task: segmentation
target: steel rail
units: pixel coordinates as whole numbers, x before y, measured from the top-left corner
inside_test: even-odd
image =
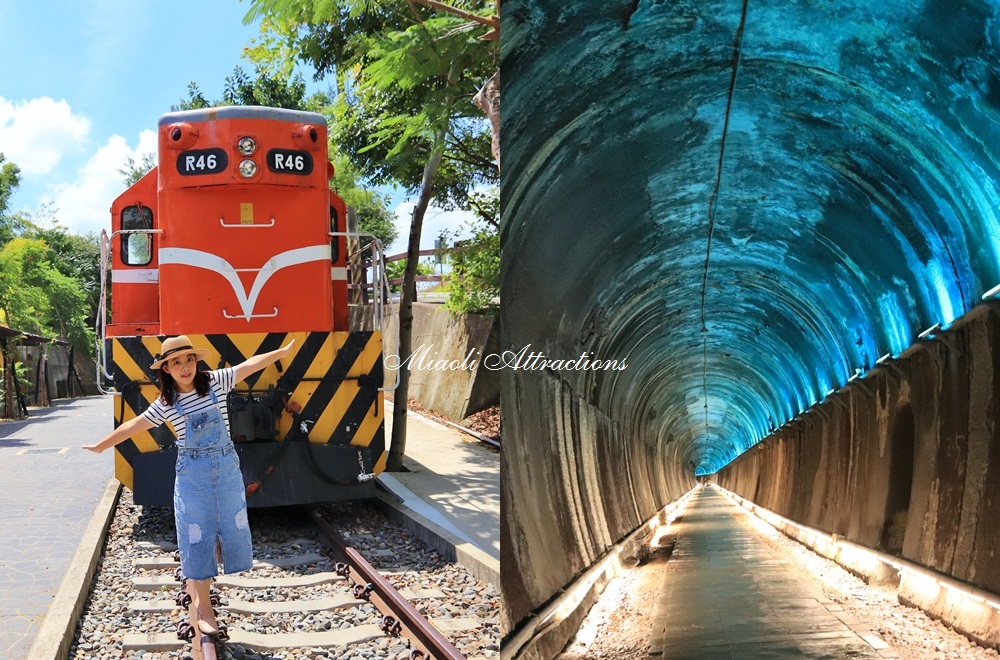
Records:
[[[499,440],[499,435],[495,438],[480,433],[459,424],[443,419],[431,418],[436,420],[452,427],[480,440],[482,442],[496,449],[501,449],[501,444]]]
[[[466,656],[459,652],[449,640],[425,618],[373,567],[353,548],[347,545],[315,507],[310,512],[315,523],[333,550],[343,558],[350,567],[358,585],[370,586],[371,590],[367,592],[372,603],[383,613],[389,611],[403,626],[402,633],[419,647],[428,657],[437,660],[465,660]]]

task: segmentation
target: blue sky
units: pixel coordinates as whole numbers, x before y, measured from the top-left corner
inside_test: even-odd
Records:
[[[196,81],[207,98],[220,98],[225,77],[238,65],[251,72],[252,66],[242,59],[243,48],[257,35],[258,27],[242,23],[250,4],[233,0],[99,0],[88,2],[65,0],[0,0],[0,119],[0,152],[22,169],[22,183],[12,200],[11,210],[34,210],[50,202],[60,223],[75,233],[98,232],[109,224],[108,210],[113,199],[125,188],[118,171],[129,158],[156,151],[155,129],[159,117],[187,96],[187,84]],[[431,209],[425,222],[421,246],[429,249],[441,229],[459,229],[462,215]],[[389,248],[389,253],[404,251],[410,205],[397,193],[401,239]]]

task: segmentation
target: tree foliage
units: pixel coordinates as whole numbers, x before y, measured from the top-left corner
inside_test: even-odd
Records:
[[[6,325],[15,329],[51,338],[65,338],[80,350],[89,351],[93,344],[90,326],[96,312],[99,279],[98,244],[96,235],[81,236],[69,234],[55,219],[50,209],[44,206],[33,213],[25,212],[9,213],[9,199],[20,182],[19,169],[0,154],[0,239],[0,312]]]
[[[315,67],[318,76],[334,75],[337,93],[334,105],[333,140],[373,183],[380,184],[398,183],[417,196],[411,219],[403,289],[399,305],[399,355],[408,355],[412,347],[413,303],[423,218],[432,200],[447,208],[466,198],[477,185],[496,182],[497,173],[489,157],[490,141],[488,125],[471,102],[480,81],[490,76],[496,64],[496,49],[477,41],[476,31],[482,24],[451,13],[445,13],[405,0],[252,0],[248,19],[264,17],[277,35],[284,35],[292,50]],[[405,446],[409,372],[402,369],[396,391],[392,438],[387,464],[389,470],[401,470]],[[456,0],[453,5],[469,15],[485,14],[489,5],[481,0]]]
[[[9,202],[14,192],[20,183],[20,169],[16,164],[6,161],[4,155],[0,152],[0,243],[4,243],[12,239],[22,228],[17,217],[8,213]]]
[[[100,247],[99,238],[96,233],[80,234],[73,234],[57,223],[47,226],[31,226],[23,233],[24,237],[43,241],[49,250],[48,261],[58,272],[76,282],[85,301],[82,309],[67,308],[71,313],[82,317],[86,332],[81,334],[75,321],[65,327],[74,327],[74,333],[65,335],[81,351],[90,352],[92,345],[92,329],[97,318],[100,294]]]
[[[448,309],[460,313],[473,313],[494,312],[498,309],[500,291],[499,282],[500,257],[499,236],[496,230],[489,228],[481,228],[473,238],[461,243],[462,250],[452,253],[453,271],[448,283]]]
[[[373,234],[378,238],[384,248],[393,243],[398,236],[398,231],[394,223],[395,215],[390,209],[388,197],[371,189],[359,187],[358,182],[362,177],[355,167],[345,158],[341,156],[333,160],[335,173],[330,186],[345,202],[349,206],[353,206],[356,210],[358,218],[358,231]]]
[[[271,73],[263,64],[256,64],[253,76],[249,75],[239,66],[235,67],[233,73],[225,78],[221,98],[210,102],[204,95],[195,81],[188,84],[188,98],[180,102],[173,110],[187,110],[230,105],[251,105],[313,111],[318,112],[329,103],[329,98],[323,94],[316,94],[308,96],[305,82],[300,74]]]
[[[387,279],[391,282],[394,280],[401,280],[404,276],[407,264],[406,258],[388,262],[386,265],[386,271]],[[417,265],[417,274],[424,276],[434,275],[434,267],[422,261],[419,261]],[[390,284],[390,290],[397,293],[401,291],[402,284],[398,283],[394,284]]]
[[[65,274],[51,262],[52,251],[44,240],[18,237],[7,243],[0,251],[0,308],[9,326],[19,330],[51,338],[64,337],[81,350],[87,350],[91,345],[92,334],[87,324],[87,298],[79,282],[73,277]]]
[[[467,207],[476,213],[477,218],[472,224],[473,238],[458,242],[459,249],[451,252],[452,273],[447,286],[449,296],[447,306],[450,310],[460,313],[496,312],[500,294],[500,245],[497,224],[499,212],[499,196],[496,188],[489,191],[477,191],[470,196]]]
[[[248,18],[264,17],[265,40],[269,45],[282,44],[282,48],[315,67],[317,77],[334,76],[336,92],[332,139],[374,184],[399,183],[412,192],[420,187],[424,165],[431,153],[435,126],[446,126],[446,148],[439,171],[435,173],[434,202],[448,208],[477,185],[496,182],[497,173],[490,154],[491,139],[488,124],[471,101],[482,81],[491,76],[498,57],[495,46],[477,40],[482,26],[462,17],[398,0],[374,3],[361,0],[253,0]],[[494,4],[477,0],[451,3],[465,12],[489,17]]]
[[[146,153],[141,156],[140,162],[137,163],[133,157],[129,156],[122,168],[117,169],[118,173],[122,175],[124,184],[129,188],[136,183],[151,170],[156,167],[156,154],[152,153]]]

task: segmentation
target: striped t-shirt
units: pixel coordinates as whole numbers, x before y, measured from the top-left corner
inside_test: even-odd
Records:
[[[166,422],[170,422],[176,433],[178,446],[184,446],[185,440],[185,418],[177,412],[175,406],[165,404],[158,396],[141,415],[150,422],[158,426]],[[214,391],[218,401],[218,406],[228,434],[229,430],[229,420],[227,398],[227,394],[235,385],[235,370],[230,367],[207,372],[210,378],[210,386]],[[198,396],[196,389],[188,393],[178,393],[175,400],[188,415],[210,408],[213,404],[210,395]]]

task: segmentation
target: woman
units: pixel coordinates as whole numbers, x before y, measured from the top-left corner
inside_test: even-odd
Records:
[[[192,625],[200,641],[194,646],[199,651],[205,637],[218,634],[218,624],[210,604],[211,579],[218,574],[216,547],[218,543],[226,574],[249,569],[253,562],[244,486],[235,449],[230,437],[226,396],[235,384],[290,354],[294,346],[294,339],[281,349],[255,356],[236,366],[212,371],[199,371],[196,365],[210,355],[207,349],[195,349],[186,335],[165,339],[151,369],[160,369],[160,396],[142,414],[123,424],[100,441],[82,448],[99,453],[135,435],[170,421],[176,433],[178,450],[174,495],[175,520],[182,571],[192,598]]]

